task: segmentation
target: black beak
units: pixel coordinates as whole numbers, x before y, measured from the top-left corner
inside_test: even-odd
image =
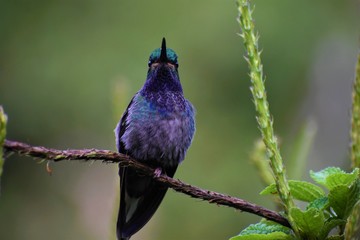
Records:
[[[164,37],[162,40],[161,50],[160,61],[163,62],[168,62],[167,56],[166,45],[166,41]]]

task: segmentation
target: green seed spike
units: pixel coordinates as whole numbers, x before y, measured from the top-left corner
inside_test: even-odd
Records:
[[[257,120],[264,144],[265,144],[270,161],[270,165],[275,179],[277,189],[281,200],[283,204],[289,221],[296,235],[300,237],[298,229],[295,222],[289,214],[290,209],[296,207],[290,194],[290,190],[283,165],[282,159],[273,128],[273,123],[270,112],[265,89],[260,52],[258,48],[258,44],[259,34],[255,35],[254,26],[251,15],[253,10],[252,11],[248,0],[237,0],[239,16],[238,20],[241,30],[241,36],[243,39],[247,54],[247,58],[246,59],[249,65],[251,82],[252,84],[251,90],[253,97],[253,99],[257,113]]]

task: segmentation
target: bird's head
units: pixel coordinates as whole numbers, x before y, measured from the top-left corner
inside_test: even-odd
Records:
[[[149,58],[148,67],[149,65],[149,70],[152,70],[157,68],[161,66],[165,66],[170,68],[171,69],[177,70],[178,66],[177,56],[175,52],[171,49],[170,48],[166,48],[166,42],[165,38],[163,38],[161,48],[155,49],[151,54]]]
[[[175,52],[171,49],[166,47],[166,41],[164,37],[162,40],[161,48],[156,49],[151,53],[148,64],[149,68],[146,82],[144,86],[144,90],[149,91],[171,91],[182,92],[182,88],[180,82],[178,72],[178,65],[177,56]]]

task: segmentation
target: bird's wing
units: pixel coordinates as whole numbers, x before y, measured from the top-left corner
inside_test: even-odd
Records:
[[[117,233],[118,239],[128,239],[139,230],[148,222],[159,206],[168,188],[157,182],[151,177],[140,175],[134,169],[119,166],[120,184],[120,205],[117,223]],[[132,156],[131,149],[125,149],[125,145],[121,139],[128,127],[129,110],[134,103],[135,96],[128,106],[115,130],[118,152]],[[173,177],[178,166],[174,166],[174,167],[162,169],[169,177]]]
[[[119,153],[127,154],[126,153],[126,152],[124,144],[121,140],[121,138],[125,132],[128,126],[128,122],[127,118],[128,118],[129,109],[133,103],[134,99],[136,95],[131,99],[131,100],[128,106],[122,116],[121,119],[117,125],[115,129],[116,141],[116,145]]]

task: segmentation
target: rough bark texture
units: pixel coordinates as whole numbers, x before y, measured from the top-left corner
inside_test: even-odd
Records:
[[[140,163],[126,155],[106,150],[89,149],[75,150],[60,150],[48,148],[41,146],[33,146],[20,142],[5,140],[4,147],[5,151],[16,153],[20,155],[56,161],[62,161],[66,160],[73,161],[80,160],[82,161],[97,160],[107,163],[118,163],[123,166],[131,167],[139,171],[139,173],[147,175],[152,177],[161,183],[177,191],[195,198],[201,199],[214,204],[227,206],[239,210],[257,215],[273,221],[288,227],[290,227],[288,220],[276,212],[238,198],[212,191],[199,188],[185,183],[179,180],[171,178],[163,174],[160,175],[155,172],[155,170],[141,163]]]

